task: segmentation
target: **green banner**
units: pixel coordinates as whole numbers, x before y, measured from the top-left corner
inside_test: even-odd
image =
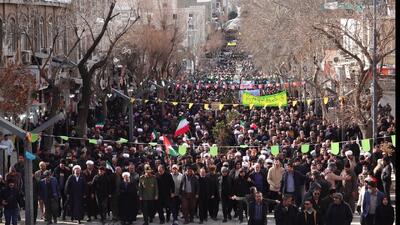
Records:
[[[286,91],[283,91],[278,93],[270,95],[260,96],[254,96],[249,93],[245,92],[242,95],[242,104],[246,106],[253,105],[253,106],[264,107],[280,107],[287,106],[287,96]]]

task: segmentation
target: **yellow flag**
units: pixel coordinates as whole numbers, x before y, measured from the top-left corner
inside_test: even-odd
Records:
[[[251,109],[253,109],[254,105],[255,104],[250,104],[249,107]]]
[[[293,101],[292,100],[292,105],[293,107],[297,105],[297,100]]]
[[[233,107],[236,107],[240,104],[233,104]]]
[[[205,110],[209,110],[209,104],[204,104],[204,108]]]
[[[131,103],[134,103],[136,99],[132,98],[130,100]]]
[[[188,107],[190,110],[193,105],[193,103],[189,103]]]
[[[179,102],[171,102],[175,107],[178,103]]]
[[[311,99],[308,99],[307,102],[308,105],[310,105],[312,101]]]
[[[164,101],[160,99],[156,100],[160,103],[162,103]]]
[[[224,104],[220,104],[219,106],[219,110],[222,110],[224,106]]]
[[[324,97],[323,99],[323,103],[326,105],[328,103],[329,99],[328,97]]]
[[[146,103],[150,100],[146,100],[144,102]]]

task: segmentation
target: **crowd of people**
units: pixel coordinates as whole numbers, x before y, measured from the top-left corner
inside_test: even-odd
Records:
[[[119,221],[125,225],[138,220],[138,215],[142,213],[144,225],[154,222],[157,214],[159,223],[206,223],[210,219],[229,223],[247,221],[249,225],[266,224],[268,214],[273,214],[277,225],[351,225],[354,213],[360,213],[362,225],[393,225],[394,213],[390,196],[395,153],[390,137],[395,131],[395,121],[388,107],[380,107],[378,143],[374,143],[370,152],[361,151],[358,141],[364,138],[357,124],[349,122],[341,127],[336,123],[327,121],[307,108],[306,104],[289,105],[283,108],[255,108],[227,106],[219,111],[205,109],[203,105],[169,104],[156,102],[156,94],[148,96],[151,102],[134,102],[134,123],[133,142],[125,144],[114,142],[120,138],[128,139],[128,120],[122,99],[115,97],[108,102],[109,113],[102,128],[96,128],[100,112],[95,110],[88,120],[88,132],[84,138],[79,138],[76,131],[77,114],[69,113],[68,118],[57,123],[54,128],[54,136],[64,135],[70,138],[66,141],[60,138],[54,138],[54,149],[44,149],[44,137],[32,147],[37,158],[33,162],[34,174],[25,174],[24,167],[26,159],[21,151],[18,157],[18,162],[10,166],[9,172],[0,178],[0,201],[6,224],[16,225],[23,207],[24,176],[33,176],[34,214],[35,221],[41,217],[49,224],[68,219],[79,223],[98,219],[104,223],[108,220]],[[238,98],[237,91],[213,86],[197,88],[195,84],[169,88],[166,98],[172,101],[201,103],[233,101]],[[163,144],[163,137],[167,137],[175,147],[184,143],[188,146],[186,154],[175,157],[167,154]],[[173,137],[181,116],[189,121],[190,131],[185,135]],[[17,150],[7,135],[2,135],[1,145],[7,147],[7,154]],[[214,128],[221,122],[225,122],[228,132],[222,141]],[[331,150],[331,142],[340,142],[340,152],[336,156]],[[211,155],[209,151],[213,144],[220,144],[218,156]],[[303,143],[310,143],[310,152],[301,153],[300,148]],[[279,145],[279,154],[274,156],[271,152],[272,145]],[[265,87],[265,93],[275,93],[278,89]],[[88,138],[100,140],[97,144],[89,143]],[[156,146],[147,144],[156,141]]]

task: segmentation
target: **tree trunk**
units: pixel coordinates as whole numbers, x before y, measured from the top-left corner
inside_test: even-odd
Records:
[[[52,88],[51,89],[52,98],[50,112],[49,119],[55,116],[56,116],[59,111],[61,100],[60,91],[58,87],[54,85],[51,85]],[[44,144],[43,149],[48,150],[52,150],[53,141],[53,137],[51,137],[45,136],[47,137],[43,137],[44,141]],[[49,135],[53,135],[54,127],[55,126],[51,126],[45,130],[44,133],[45,134]]]
[[[87,122],[89,111],[90,102],[92,93],[91,86],[91,77],[86,69],[80,69],[79,68],[82,79],[82,91],[81,101],[79,102],[78,109],[78,127],[77,132],[80,138],[87,134]]]
[[[368,124],[358,124],[363,136],[363,139],[368,138],[372,138],[373,133],[372,130],[372,121],[370,120],[366,123]]]
[[[107,118],[108,114],[107,98],[107,96],[105,95],[103,95],[101,101],[102,99],[102,104],[103,102],[102,107],[103,105],[102,109],[102,112],[104,120]]]

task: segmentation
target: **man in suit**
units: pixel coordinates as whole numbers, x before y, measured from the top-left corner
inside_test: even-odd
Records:
[[[46,211],[45,212],[45,216],[47,223],[47,224],[51,224],[52,218],[54,221],[54,223],[57,223],[57,219],[59,212],[59,204],[60,192],[58,184],[56,178],[51,176],[51,172],[48,170],[44,172],[45,179],[44,177],[40,182],[39,187],[39,193],[40,199],[42,199],[44,203]]]
[[[263,197],[261,192],[257,192],[255,196],[255,201],[250,203],[249,208],[249,214],[248,225],[265,225],[267,222],[267,217],[266,217],[268,209],[266,202],[263,201]]]

